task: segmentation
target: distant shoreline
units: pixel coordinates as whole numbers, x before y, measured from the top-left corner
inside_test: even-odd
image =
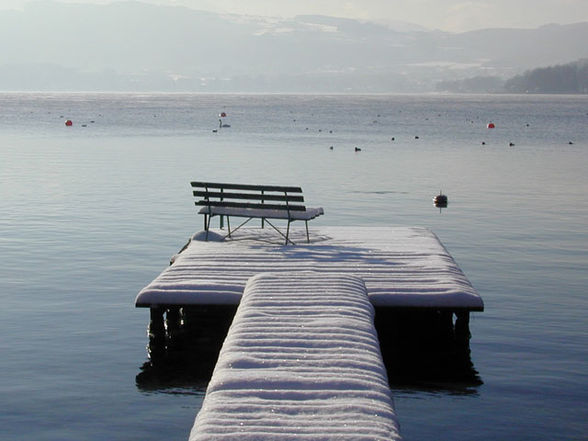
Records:
[[[151,90],[36,90],[0,90],[0,95],[98,95],[163,95],[226,96],[322,96],[326,97],[331,96],[429,96],[433,97],[437,96],[441,97],[446,96],[502,96],[573,96],[577,97],[588,96],[588,92],[569,93],[559,92],[472,92],[446,91],[400,92],[294,92],[272,91],[258,92],[260,91],[240,91],[228,92],[224,91],[220,92],[210,91],[205,92],[199,91],[173,91]]]

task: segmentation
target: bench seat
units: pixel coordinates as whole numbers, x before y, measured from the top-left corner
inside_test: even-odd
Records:
[[[204,207],[197,213],[205,215],[211,215],[215,216],[219,215],[237,217],[256,218],[279,219],[302,220],[311,220],[319,216],[324,214],[323,208],[309,208],[307,207],[305,211],[294,211],[288,212],[284,210],[264,209],[247,208],[227,207]]]

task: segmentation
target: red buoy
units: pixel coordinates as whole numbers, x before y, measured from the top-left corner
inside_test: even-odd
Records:
[[[218,116],[222,117],[226,117],[227,116],[226,112],[223,112]]]
[[[69,119],[65,121],[65,125],[69,127],[73,125],[73,124],[72,120]]]
[[[488,123],[487,126],[488,129],[491,129],[495,128],[495,124],[491,122],[492,123]]]

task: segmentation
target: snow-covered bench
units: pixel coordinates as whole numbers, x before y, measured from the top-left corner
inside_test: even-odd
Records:
[[[204,215],[204,225],[207,240],[211,217],[220,216],[220,225],[223,229],[223,217],[227,218],[228,237],[252,219],[256,218],[262,220],[262,228],[266,222],[274,229],[285,238],[285,244],[294,243],[289,239],[290,223],[297,220],[305,221],[307,241],[309,243],[308,221],[324,214],[324,210],[320,208],[307,208],[304,204],[304,198],[300,187],[219,183],[207,182],[191,182],[196,206],[202,206],[198,213]],[[285,235],[267,219],[280,219],[287,220],[287,229]],[[247,218],[239,226],[231,231],[230,224],[230,217],[236,217]]]

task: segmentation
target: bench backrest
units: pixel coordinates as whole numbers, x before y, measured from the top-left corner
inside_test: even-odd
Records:
[[[279,210],[292,211],[307,211],[303,203],[302,189],[300,187],[238,184],[203,182],[190,182],[193,189],[193,194],[196,199],[195,203],[197,206],[246,208]]]

